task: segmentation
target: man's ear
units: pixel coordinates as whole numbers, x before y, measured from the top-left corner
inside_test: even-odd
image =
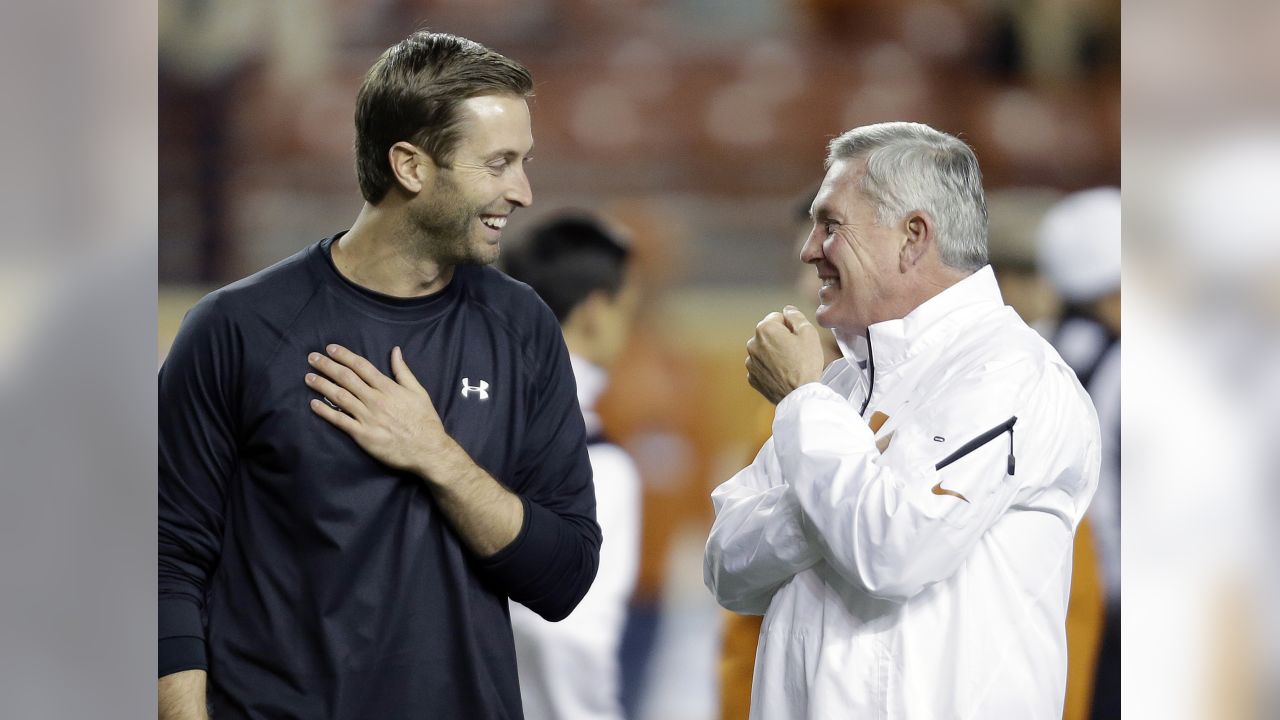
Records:
[[[594,357],[600,319],[599,303],[593,292],[577,304],[562,321],[561,326],[565,341],[570,351],[590,360]]]
[[[400,141],[392,145],[388,153],[388,158],[392,172],[398,184],[411,195],[416,195],[428,186],[437,168],[433,160],[419,148],[405,141]]]
[[[900,271],[905,273],[911,268],[919,264],[924,258],[936,241],[936,228],[932,217],[924,211],[914,211],[907,215],[904,221],[904,233],[900,253]]]
[[[607,312],[610,299],[607,293],[600,288],[589,293],[579,304],[575,311],[580,317],[582,331],[589,339],[599,336],[602,323],[608,322]]]

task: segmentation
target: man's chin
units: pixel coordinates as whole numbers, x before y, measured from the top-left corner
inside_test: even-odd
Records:
[[[474,248],[456,263],[459,265],[475,265],[477,266],[490,265],[497,261],[500,255],[500,246],[496,245],[479,248]]]
[[[493,264],[499,258],[500,252],[500,244],[490,242],[486,239],[480,238],[472,238],[468,244],[456,246],[452,257],[444,261],[455,266],[468,265],[475,265],[480,266]]]
[[[821,327],[829,329],[835,329],[835,319],[829,306],[820,304],[816,309],[814,313],[814,319],[816,324]]]
[[[487,265],[494,263],[499,259],[501,252],[501,245],[496,243],[491,245],[487,245],[477,249],[475,253],[476,259],[476,264]]]

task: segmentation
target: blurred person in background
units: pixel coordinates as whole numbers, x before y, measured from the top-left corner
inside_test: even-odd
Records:
[[[555,317],[531,290],[491,268],[508,215],[533,201],[523,166],[533,145],[527,103],[533,83],[525,67],[477,43],[448,34],[419,32],[386,50],[364,78],[356,108],[357,178],[365,203],[353,226],[268,269],[207,296],[188,314],[159,375],[159,713],[162,718],[204,718],[207,704],[218,719],[275,716],[315,718],[522,717],[508,600],[519,601],[550,620],[565,618],[587,591],[596,572],[600,542],[583,424],[569,359]]]
[[[719,670],[720,680],[720,719],[725,720],[745,720],[749,717],[752,677],[754,671],[756,651],[762,620],[761,615],[743,614],[725,610]],[[813,186],[794,203],[791,216],[794,229],[794,247],[797,257],[801,252],[812,228],[810,212],[819,187]],[[794,286],[798,306],[811,311],[816,310],[816,302],[822,282],[812,270],[802,265]],[[750,447],[757,448],[767,442],[771,432],[773,405],[760,399],[762,406],[758,414],[758,432]],[[823,353],[823,368],[842,356],[833,332],[823,332],[819,334]]]
[[[1050,334],[1050,340],[1092,397],[1100,421],[1102,460],[1097,491],[1087,512],[1101,570],[1106,602],[1104,629],[1094,674],[1092,712],[1093,718],[1112,718],[1120,715],[1120,631],[1121,611],[1120,506],[1121,218],[1121,195],[1118,188],[1095,188],[1067,196],[1046,214],[1037,233],[1038,263],[1063,299],[1063,314]]]
[[[1209,133],[1137,166],[1147,182],[1135,183],[1135,199],[1126,198],[1126,261],[1124,299],[1127,325],[1140,331],[1142,354],[1159,361],[1140,363],[1141,372],[1126,372],[1123,392],[1141,397],[1142,402],[1126,402],[1124,428],[1124,603],[1131,609],[1123,624],[1123,706],[1135,716],[1226,719],[1276,717],[1280,669],[1280,625],[1273,610],[1280,598],[1275,558],[1277,487],[1275,472],[1280,424],[1280,302],[1280,218],[1273,208],[1280,177],[1280,137],[1271,129],[1239,128],[1239,134]],[[1132,337],[1127,362],[1134,362]]]
[[[1067,672],[1065,624],[1074,533],[1096,486],[1099,460],[1098,421],[1086,393],[1052,347],[1004,305],[987,261],[985,204],[977,158],[965,143],[920,123],[886,123],[853,129],[831,142],[827,173],[812,209],[814,227],[801,256],[823,280],[816,322],[835,331],[845,356],[824,371],[818,330],[793,306],[765,317],[748,343],[748,382],[777,407],[771,437],[752,464],[712,492],[716,518],[706,547],[705,580],[721,605],[739,612],[764,615],[752,691],[752,718],[879,716],[1060,718]]]
[[[640,542],[641,486],[637,467],[625,450],[607,439],[595,403],[608,384],[609,372],[625,346],[638,301],[638,290],[629,271],[630,251],[628,243],[602,221],[585,215],[567,214],[550,219],[531,230],[527,239],[503,256],[506,273],[532,287],[558,318],[577,384],[578,399],[586,425],[588,450],[596,488],[597,516],[603,537],[598,574],[590,590],[570,616],[554,624],[514,601],[510,608],[524,709],[529,718],[623,720],[620,691],[619,650],[630,597],[635,586]]]

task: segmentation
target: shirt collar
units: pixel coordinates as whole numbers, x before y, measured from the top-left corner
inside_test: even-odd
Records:
[[[608,372],[601,367],[577,355],[570,353],[570,360],[577,387],[577,397],[584,419],[587,435],[598,435],[602,429],[602,424],[594,406],[608,384]]]
[[[902,318],[870,325],[869,332],[877,368],[891,367],[927,349],[949,341],[972,317],[973,311],[1003,306],[1003,300],[991,266],[987,265],[926,301]],[[840,346],[845,356],[857,363],[867,360],[867,337],[858,336],[851,338],[841,338]]]

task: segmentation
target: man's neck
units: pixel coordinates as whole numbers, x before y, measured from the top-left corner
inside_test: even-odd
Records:
[[[900,291],[894,304],[884,306],[887,308],[879,319],[873,320],[870,324],[904,319],[924,304],[960,282],[971,276],[973,272],[940,266],[913,278]],[[865,335],[869,330],[866,326],[837,330],[838,339],[847,345],[851,344],[854,338]]]
[[[414,250],[416,241],[402,213],[377,208],[366,203],[349,231],[333,243],[331,250],[334,265],[343,276],[364,288],[393,297],[420,297],[443,290],[453,278],[454,266],[443,264]]]
[[[913,299],[912,308],[918,307],[928,301],[972,275],[974,271],[962,270],[943,265],[940,261],[936,261],[923,273],[915,284],[916,295]]]

